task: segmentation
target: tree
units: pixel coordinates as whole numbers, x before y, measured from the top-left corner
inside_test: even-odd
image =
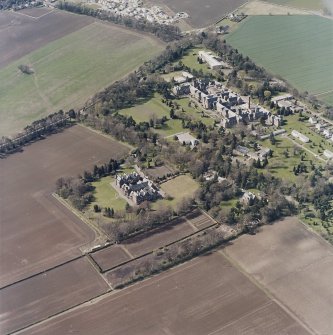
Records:
[[[262,164],[262,167],[266,167],[268,164],[269,163],[267,157],[265,157]]]
[[[68,114],[71,119],[75,119],[76,118],[76,114],[74,110],[75,109],[70,109],[68,113]]]
[[[274,135],[273,134],[272,132],[270,135],[270,141],[272,145],[275,145],[276,144],[276,140]]]
[[[264,92],[264,96],[266,100],[269,100],[271,96],[271,92],[269,90],[265,90]]]

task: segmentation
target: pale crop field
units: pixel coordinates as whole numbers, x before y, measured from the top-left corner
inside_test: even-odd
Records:
[[[317,16],[306,15],[308,16],[257,16],[251,17],[243,22],[228,38],[228,42],[242,53],[253,59],[253,61],[262,66],[275,75],[279,75],[289,82],[293,86],[301,92],[307,91],[328,103],[333,103],[333,20],[327,19]]]
[[[315,10],[319,10],[321,9],[323,5],[323,1],[321,0],[269,0],[267,1],[275,4],[288,6],[302,8],[300,9]]]
[[[162,47],[161,43],[151,37],[100,22],[95,22],[77,31],[50,43],[14,62],[0,71],[0,135],[9,135],[21,130],[29,123],[50,113],[56,112],[60,109],[67,110],[71,108],[80,108],[90,97],[116,80],[121,78],[161,51]],[[24,74],[17,68],[21,63],[33,67],[34,74]]]

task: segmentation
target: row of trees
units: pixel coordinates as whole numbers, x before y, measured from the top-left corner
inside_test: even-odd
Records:
[[[195,208],[195,204],[193,199],[185,199],[179,203],[177,209],[173,209],[170,207],[161,207],[155,211],[151,211],[148,206],[143,205],[136,208],[127,209],[132,213],[121,218],[117,218],[110,223],[104,224],[103,228],[112,239],[114,242],[120,242],[131,236],[148,231],[154,228],[166,225],[167,224],[172,226],[172,219],[178,216],[184,215]]]
[[[178,242],[145,257],[139,261],[129,263],[129,264],[121,267],[112,273],[115,277],[115,288],[120,288],[145,278],[153,274],[160,272],[210,250],[223,243],[231,237],[226,234],[218,228],[212,228],[214,229],[207,230],[203,233],[193,236],[183,241]]]
[[[162,40],[168,42],[182,38],[181,37],[181,33],[179,28],[175,26],[162,24],[154,23],[141,19],[136,19],[132,17],[128,17],[114,14],[108,11],[99,9],[95,9],[88,7],[83,4],[62,1],[57,4],[57,8],[79,14],[82,14],[92,16],[102,20],[104,20],[118,24],[141,31],[146,32],[152,33]]]
[[[70,112],[66,113],[61,110],[57,112],[52,114],[51,114],[44,118],[37,120],[33,122],[29,125],[24,128],[24,131],[16,135],[11,138],[3,136],[0,140],[0,154],[9,154],[15,151],[24,145],[30,142],[35,141],[51,134],[58,132],[71,124],[70,119]]]

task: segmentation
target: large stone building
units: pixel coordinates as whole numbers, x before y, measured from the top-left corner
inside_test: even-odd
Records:
[[[134,172],[129,174],[116,175],[116,185],[119,187],[126,197],[130,199],[137,205],[145,201],[154,201],[161,197],[160,192],[159,194],[157,187],[153,183],[153,182],[146,178],[142,178],[138,173]]]
[[[208,84],[200,80],[194,80],[190,86],[186,88],[191,98],[195,99],[204,109],[216,111],[218,116],[221,118],[221,127],[230,128],[241,122],[249,123],[250,122],[259,121],[262,117],[267,125],[281,126],[283,123],[283,116],[275,115],[261,106],[257,105],[251,105],[249,97],[247,102],[245,102],[240,95],[232,91],[217,81],[210,82]]]

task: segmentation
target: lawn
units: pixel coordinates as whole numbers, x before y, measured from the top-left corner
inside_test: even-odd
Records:
[[[197,190],[198,190],[200,186],[191,176],[187,175],[181,175],[164,183],[160,185],[161,189],[168,195],[172,197],[172,200],[165,200],[167,199],[160,200],[153,204],[153,208],[157,208],[161,205],[165,205],[172,206],[174,209],[183,198],[192,197]]]
[[[198,52],[202,50],[209,51],[203,47],[201,48],[198,47],[188,50],[186,53],[182,58],[181,61],[184,65],[190,68],[198,71],[202,70],[204,74],[205,73],[210,73],[213,71],[212,70],[208,68],[207,64],[203,63],[204,64],[199,64],[197,60],[198,56]]]
[[[145,102],[140,104],[136,104],[135,106],[121,110],[119,113],[128,116],[132,116],[137,123],[142,122],[146,122],[152,119],[157,118],[161,118],[164,116],[169,117],[170,113],[169,114],[170,108],[166,104],[162,103],[161,98],[162,98],[160,94],[155,94],[154,97]]]
[[[262,66],[271,72],[282,77],[301,92],[307,91],[317,95],[326,92],[331,92],[324,95],[317,96],[327,102],[332,102],[333,96],[333,68],[332,64],[333,54],[333,20],[328,19],[317,16],[305,15],[307,16],[256,16],[250,17],[240,24],[238,29],[236,30],[227,37],[228,42],[244,54],[252,58],[257,64]]]
[[[310,124],[306,121],[298,121],[299,117],[296,113],[296,115],[292,115],[285,118],[286,123],[283,127],[290,133],[294,129],[298,131],[309,138],[311,142],[305,144],[296,139],[296,141],[309,149],[315,153],[321,155],[324,149],[328,150],[333,151],[333,145],[332,141],[326,139],[319,134],[315,132],[315,127],[310,127]],[[291,138],[295,139],[292,136]],[[321,146],[322,148],[318,147]]]
[[[200,107],[197,109],[191,106],[190,107],[188,106],[189,100],[188,98],[181,98],[174,101],[177,102],[180,106],[180,107],[184,109],[186,115],[190,116],[191,118],[192,119],[196,121],[200,121],[206,125],[209,126],[213,126],[214,124],[214,119],[213,119],[209,117],[202,117],[201,111]]]
[[[279,136],[276,140],[276,144],[272,145],[268,139],[259,143],[264,147],[272,148],[273,153],[273,157],[269,158],[269,163],[266,168],[266,170],[276,177],[289,181],[296,182],[298,178],[295,175],[293,171],[293,167],[301,163],[301,155],[294,155],[294,150],[295,144],[287,138]],[[309,160],[313,159],[314,164],[316,159],[308,154],[303,162],[305,165],[309,166]],[[288,151],[289,155],[287,158],[284,153],[284,152]],[[310,168],[307,170],[310,171]]]
[[[170,117],[170,107],[166,106],[166,104],[162,103],[160,94],[155,94],[154,97],[144,103],[138,104],[133,107],[121,110],[120,113],[128,116],[132,116],[136,122],[147,122],[151,119],[158,118],[162,118],[163,116]],[[163,137],[171,136],[175,134],[183,131],[181,120],[169,119],[162,128],[152,130],[157,133]]]
[[[155,93],[154,97],[142,103],[126,109],[121,110],[120,113],[127,116],[132,116],[136,122],[147,122],[151,119],[158,118],[165,116],[169,119],[165,124],[165,125],[160,128],[152,129],[153,131],[157,133],[163,137],[167,137],[184,131],[181,120],[177,119],[170,119],[170,107],[166,106],[161,100],[161,95]],[[201,113],[192,107],[188,107],[189,100],[185,98],[175,100],[180,106],[180,107],[184,108],[185,114],[189,115],[193,120],[200,120],[208,126],[215,124],[212,118],[202,118]]]
[[[26,125],[34,120],[61,109],[79,108],[94,94],[102,89],[112,82],[122,77],[161,50],[161,45],[155,39],[110,25],[99,22],[95,22],[79,30],[53,42],[31,53],[19,60],[12,63],[0,71],[0,135],[9,135],[20,130]],[[22,74],[18,68],[20,64],[30,64],[36,73],[30,75]],[[135,57],[131,56],[135,53]]]
[[[112,176],[107,176],[91,184],[95,187],[94,193],[95,201],[89,205],[89,209],[91,210],[95,204],[102,208],[108,207],[112,208],[116,211],[120,211],[125,210],[126,200],[119,196],[118,192],[110,185],[116,180]]]
[[[183,132],[185,131],[183,127],[182,128],[182,124],[181,120],[177,119],[169,119],[163,127],[159,129],[155,129],[154,131],[163,137],[171,137],[171,136],[181,132]]]
[[[333,209],[333,204],[331,201],[331,209],[328,211],[327,216],[327,220],[325,221],[321,220],[318,216],[318,212],[315,209],[312,204],[308,204],[300,213],[299,218],[319,234],[325,238],[331,243],[333,244],[333,214],[332,207]]]

